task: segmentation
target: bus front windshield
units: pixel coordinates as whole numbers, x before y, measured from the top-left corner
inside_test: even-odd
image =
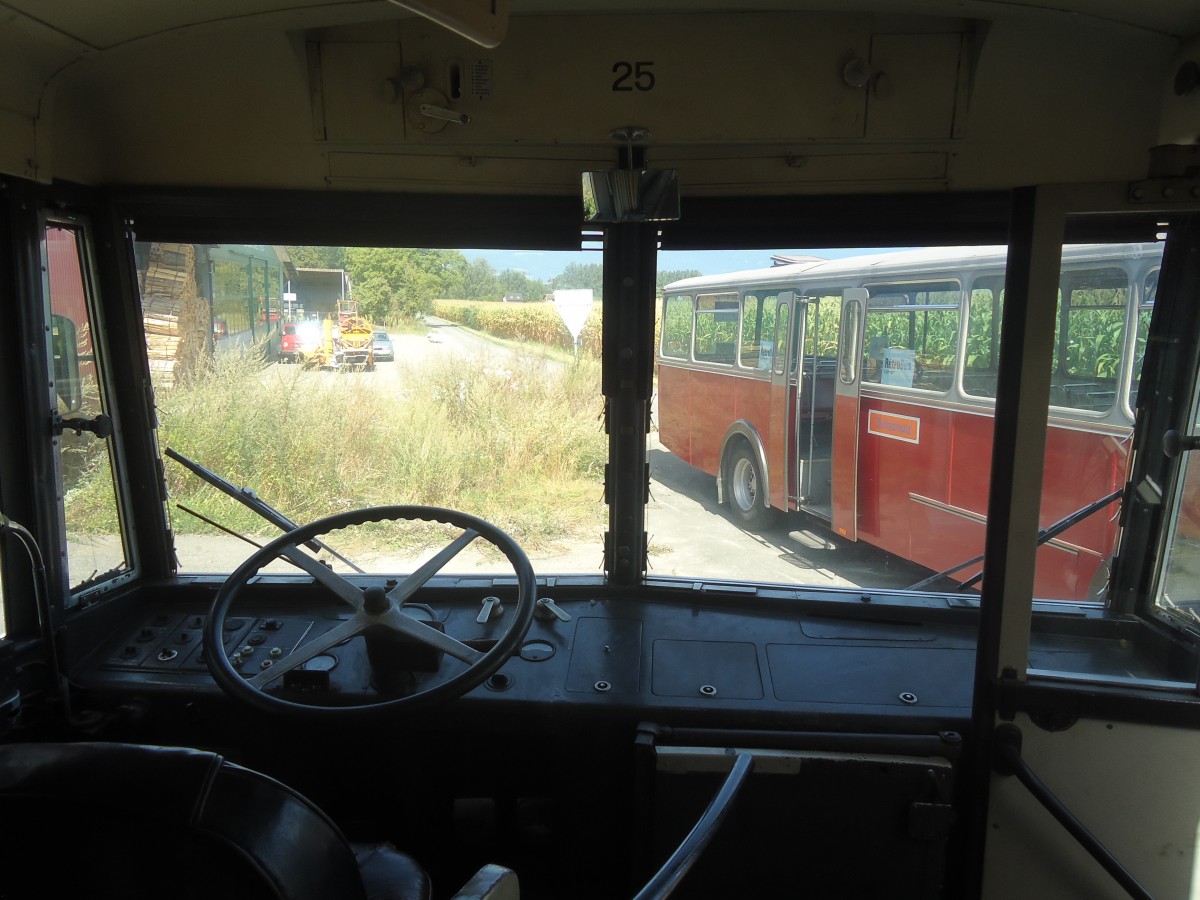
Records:
[[[288,522],[301,523],[363,507],[398,504],[456,508],[494,523],[526,550],[538,575],[603,575],[605,467],[609,450],[601,388],[602,265],[598,253],[172,244],[141,242],[135,249],[169,497],[168,507],[180,572],[229,573]],[[1003,311],[1005,247],[964,247],[868,251],[804,249],[662,254],[657,281],[654,386],[648,440],[647,577],[874,591],[915,589],[973,597],[979,590]],[[1114,493],[1123,483],[1147,306],[1160,255],[1153,245],[1065,248],[1048,423],[1037,597],[1099,602],[1116,536]],[[421,521],[373,523],[339,531],[308,551],[338,570],[409,572],[455,540],[457,527]],[[483,541],[453,556],[446,572],[504,572],[508,561]],[[295,573],[295,561],[277,560],[268,570]],[[87,508],[71,518],[87,531]]]

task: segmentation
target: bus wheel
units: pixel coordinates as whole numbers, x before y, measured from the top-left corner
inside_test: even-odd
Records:
[[[773,518],[774,510],[765,505],[765,498],[762,494],[763,481],[757,460],[749,447],[743,445],[733,449],[726,471],[726,491],[731,512],[735,520],[745,528],[755,529],[765,527]]]

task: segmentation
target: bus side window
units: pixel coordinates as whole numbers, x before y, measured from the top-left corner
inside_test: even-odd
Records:
[[[1125,337],[1126,311],[1130,296],[1129,277],[1123,269],[1113,267],[1065,273],[1060,294],[1056,362],[1051,391],[1050,404],[1077,409],[1100,412],[1110,409],[1115,403]]]
[[[771,367],[774,342],[776,307],[776,298],[774,294],[762,297],[748,292],[742,300],[741,333],[739,352],[739,362],[741,366],[762,371],[769,371]]]
[[[862,306],[859,300],[848,297],[843,303],[840,327],[838,361],[839,380],[844,384],[853,384],[857,378],[858,338],[859,325],[862,313]]]
[[[953,383],[958,346],[961,290],[956,282],[945,281],[913,284],[869,286],[871,294],[866,316],[862,366],[862,381],[941,392],[948,390]]]
[[[783,374],[787,359],[789,328],[789,308],[787,302],[778,303],[777,324],[773,372],[778,375]]]
[[[696,297],[693,357],[696,361],[733,365],[735,361],[738,334],[739,304],[737,293],[700,295]]]
[[[55,384],[56,403],[60,414],[72,411],[77,419],[87,420],[112,415],[105,376],[103,346],[104,329],[98,324],[98,303],[88,227],[78,222],[46,222],[43,233],[44,287],[49,340],[48,353],[49,381],[53,386],[57,375],[65,373],[79,382],[60,392]],[[124,526],[123,491],[111,429],[109,435],[65,429],[53,438],[53,450],[58,458],[64,526],[68,583],[73,595],[129,572],[132,567]],[[73,351],[61,346],[64,340],[75,340]]]
[[[1003,276],[985,276],[976,280],[969,295],[967,314],[967,340],[963,371],[963,390],[967,395],[994,398],[997,394],[998,360],[1004,297]]]
[[[1127,413],[1131,416],[1136,405],[1140,384],[1142,367],[1146,350],[1148,332],[1156,294],[1159,271],[1154,269],[1146,274],[1138,303],[1133,352],[1130,366],[1128,408]]]
[[[693,314],[691,297],[686,295],[676,295],[667,298],[664,304],[661,345],[661,355],[666,358],[687,359],[692,340],[692,332]]]

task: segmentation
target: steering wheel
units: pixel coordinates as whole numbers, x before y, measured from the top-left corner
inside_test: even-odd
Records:
[[[527,556],[510,536],[490,522],[462,512],[435,507],[402,505],[373,507],[328,516],[287,532],[252,554],[225,581],[214,600],[203,633],[207,665],[215,681],[230,696],[262,711],[331,719],[361,718],[427,707],[456,698],[482,683],[509,659],[530,627],[536,602],[536,580]],[[278,558],[286,558],[305,571],[351,608],[352,615],[325,633],[312,639],[249,678],[234,669],[223,648],[224,623],[237,594],[264,566]],[[357,705],[321,706],[294,702],[266,692],[267,685],[344,641],[360,635],[367,641],[380,638],[416,641],[465,663],[467,668],[429,686],[400,697]],[[486,651],[478,650],[406,613],[404,604],[454,557],[478,537],[498,548],[512,565],[517,577],[518,595],[516,606],[496,644]],[[395,520],[436,522],[462,528],[462,534],[394,586],[360,588],[298,547],[336,529],[369,523]]]

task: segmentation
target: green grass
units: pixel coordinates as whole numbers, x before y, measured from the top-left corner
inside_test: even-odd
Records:
[[[504,363],[504,367],[448,361],[409,370],[401,360],[397,391],[381,389],[380,373],[341,374],[281,366],[266,370],[253,355],[226,354],[186,384],[158,388],[159,442],[211,469],[239,487],[247,487],[298,523],[366,505],[417,504],[457,508],[494,522],[530,550],[595,528],[603,524],[602,483],[607,444],[600,418],[599,365],[590,359],[571,366],[547,366],[538,361]],[[172,508],[179,502],[238,532],[265,536],[278,533],[250,511],[168,459],[166,473]],[[80,530],[111,530],[111,524],[89,511],[105,506],[90,499],[104,494],[103,471],[83,479],[67,497]],[[172,511],[173,526],[179,533],[211,532],[212,527],[185,513]]]

